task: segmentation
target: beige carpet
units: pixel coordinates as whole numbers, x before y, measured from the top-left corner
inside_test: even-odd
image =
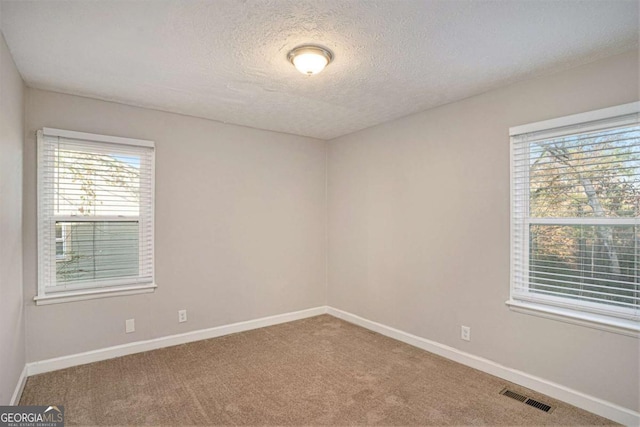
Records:
[[[123,357],[34,376],[28,379],[20,405],[64,405],[67,425],[395,425],[599,425],[614,423],[605,419],[499,379],[332,317],[322,316],[227,336]],[[554,406],[553,412],[547,413],[499,394],[504,386]]]

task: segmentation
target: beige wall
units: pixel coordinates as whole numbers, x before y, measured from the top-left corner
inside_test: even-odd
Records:
[[[325,175],[326,143],[318,140],[224,124],[207,120],[28,88],[25,145],[25,186],[24,291],[27,315],[27,360],[34,361],[116,345],[324,305],[325,296],[326,179]],[[35,132],[46,127],[152,140],[156,142],[156,280],[158,287],[155,293],[42,306],[35,306],[32,299],[36,292],[37,269],[36,256],[36,171]],[[125,334],[125,319],[136,319],[136,333]],[[188,309],[188,323],[177,323],[177,309]]]
[[[565,72],[511,86],[394,121],[330,141],[328,166],[329,276],[328,299],[329,305],[540,377],[637,411],[639,407],[640,356],[638,339],[509,311],[505,303],[509,296],[509,127],[639,100],[638,54],[631,52]],[[472,326],[472,342],[460,341],[460,324]]]
[[[639,340],[509,311],[504,303],[509,294],[509,127],[638,100],[638,55],[629,53],[568,71],[497,90],[330,141],[327,164],[326,142],[28,88],[24,156],[24,296],[27,314],[27,361],[34,361],[327,304],[468,352],[638,411]],[[159,288],[155,293],[42,306],[32,304],[36,289],[36,208],[35,131],[44,126],[154,140],[157,147],[156,218],[156,275]],[[472,326],[472,342],[459,341],[459,324]],[[17,367],[23,359],[19,341],[15,351],[6,351]],[[18,314],[1,313],[20,330],[19,304],[13,305]],[[124,319],[136,318],[136,333],[124,334]],[[189,322],[177,324],[177,309],[188,308]],[[2,147],[5,156],[5,101],[3,76]],[[325,246],[327,211],[329,224],[329,248]],[[326,254],[330,281],[325,288]],[[328,202],[325,185],[328,170]],[[4,325],[1,346],[6,342]]]
[[[14,64],[3,36],[0,31],[0,405],[5,405],[9,403],[25,363],[25,335],[23,309],[22,274],[22,167],[23,145],[22,135],[24,122],[24,84]]]

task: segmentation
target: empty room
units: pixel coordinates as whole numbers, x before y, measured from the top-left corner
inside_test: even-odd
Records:
[[[0,0],[0,427],[87,425],[396,425],[640,425],[640,0]]]

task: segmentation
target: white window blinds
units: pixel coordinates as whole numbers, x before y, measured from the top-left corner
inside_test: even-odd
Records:
[[[38,132],[38,232],[39,254],[39,298],[58,292],[75,292],[153,283],[154,185],[154,146],[152,142],[50,129]]]
[[[512,129],[512,211],[511,216],[512,234],[511,299],[567,309],[577,312],[636,322],[640,319],[640,127],[636,104],[629,105],[547,122],[544,127],[537,124]]]

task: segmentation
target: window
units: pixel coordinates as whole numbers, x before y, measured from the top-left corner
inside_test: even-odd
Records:
[[[38,133],[38,294],[34,299],[40,304],[153,291],[155,287],[153,271],[154,142],[45,128]]]
[[[518,310],[531,312],[635,336],[640,329],[640,161],[640,137],[639,102],[622,106],[511,128],[511,299],[508,304]]]

